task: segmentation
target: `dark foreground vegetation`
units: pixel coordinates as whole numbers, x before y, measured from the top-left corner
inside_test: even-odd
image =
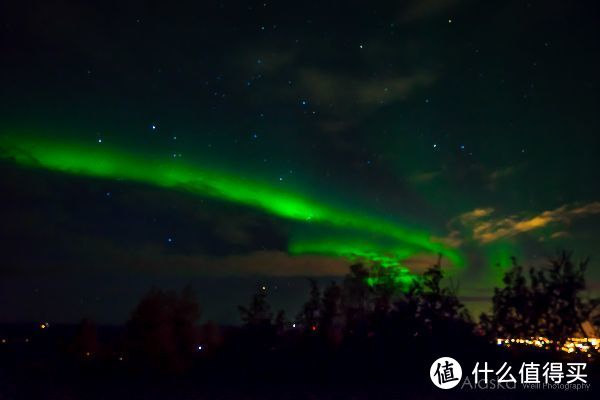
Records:
[[[547,337],[558,343],[569,337],[585,335],[584,326],[597,326],[597,300],[585,296],[585,272],[588,262],[574,263],[569,253],[561,253],[547,265],[526,270],[516,262],[504,277],[504,286],[495,290],[491,315],[481,315],[478,323],[471,317],[453,289],[444,282],[440,261],[408,285],[397,285],[393,269],[354,265],[343,281],[320,288],[315,280],[309,280],[310,295],[299,314],[292,319],[270,309],[267,290],[260,287],[248,305],[239,308],[243,326],[225,327],[210,323],[199,324],[200,310],[189,287],[178,293],[152,289],[134,309],[126,326],[117,328],[96,327],[92,321],[85,320],[75,327],[38,327],[33,331],[27,327],[2,327],[1,333],[10,338],[21,338],[0,346],[0,399],[200,399],[271,398],[294,399],[456,398],[571,397],[594,396],[598,391],[597,353],[566,353],[561,350],[497,346],[496,338]],[[441,391],[430,382],[429,369],[433,361],[442,356],[454,357],[464,366],[463,374],[469,374],[477,361],[498,364],[509,361],[516,375],[521,362],[574,361],[586,362],[591,391],[584,393],[501,391]]]

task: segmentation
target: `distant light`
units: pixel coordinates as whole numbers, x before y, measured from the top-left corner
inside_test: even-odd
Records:
[[[198,347],[198,351],[202,351],[203,348],[200,344]]]
[[[156,130],[157,126],[156,128],[156,125],[152,124],[154,125],[151,125],[151,129],[153,130]]]
[[[437,144],[433,144],[433,148],[437,148]]]
[[[266,290],[266,286],[262,286],[261,288],[264,292]]]
[[[119,361],[123,361],[123,357],[119,357],[119,359],[118,357]]]
[[[3,344],[7,343],[7,340],[6,339],[2,339],[1,341]]]
[[[317,328],[314,324],[311,328],[312,331],[316,331],[317,329]]]
[[[568,338],[563,341],[556,341],[540,336],[536,337],[522,338],[500,338],[496,339],[498,345],[502,346],[511,347],[511,343],[537,347],[542,349],[549,350],[553,347],[558,350],[568,353],[580,352],[585,353],[595,352],[597,354],[600,349],[600,339],[596,338]]]
[[[295,323],[291,325],[293,326],[291,327],[296,328],[296,324]]]
[[[102,139],[100,137],[98,140],[98,143],[102,143]]]

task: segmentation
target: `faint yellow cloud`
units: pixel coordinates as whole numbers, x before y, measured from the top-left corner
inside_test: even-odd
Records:
[[[454,227],[458,222],[463,229],[466,228],[468,233],[473,239],[482,243],[489,243],[497,240],[503,238],[511,237],[519,234],[543,228],[552,225],[569,224],[573,219],[600,213],[600,202],[594,202],[581,205],[566,204],[553,210],[547,210],[533,216],[513,215],[502,218],[491,218],[494,208],[477,208],[473,210],[462,214],[452,220],[449,225]],[[551,238],[556,238],[568,235],[566,231],[558,231],[550,235]],[[456,232],[456,228],[452,227],[452,232]],[[454,233],[454,240],[456,240],[456,234]]]

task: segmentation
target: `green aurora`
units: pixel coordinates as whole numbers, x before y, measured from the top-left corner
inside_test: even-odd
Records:
[[[319,254],[339,256],[355,261],[362,261],[392,268],[397,274],[397,281],[405,283],[411,272],[403,262],[412,256],[425,254],[434,255],[439,254],[451,261],[454,266],[463,266],[464,262],[458,251],[433,239],[426,233],[408,229],[379,217],[342,209],[309,197],[255,180],[247,179],[238,175],[188,163],[179,158],[167,159],[132,154],[115,147],[110,147],[103,143],[92,145],[65,139],[14,135],[5,135],[0,138],[0,147],[4,157],[11,159],[22,166],[52,170],[70,174],[109,179],[120,179],[172,189],[181,189],[197,195],[257,208],[272,215],[308,225],[321,227],[328,233],[339,231],[340,235],[331,237],[317,234],[310,237],[292,234],[289,247],[290,254]],[[347,231],[356,233],[348,237]]]

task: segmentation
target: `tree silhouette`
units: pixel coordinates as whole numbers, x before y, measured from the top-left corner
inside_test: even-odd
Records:
[[[237,306],[242,320],[247,326],[253,326],[270,325],[273,317],[269,303],[267,301],[267,293],[266,288],[262,287],[253,295],[250,305],[248,307],[242,306]]]
[[[351,335],[363,336],[367,334],[368,328],[368,319],[372,306],[372,290],[367,281],[371,276],[369,269],[361,264],[350,265],[350,273],[346,275],[343,281],[342,301],[347,333]]]
[[[127,325],[128,341],[128,348],[130,355],[133,360],[151,368],[177,372],[185,370],[190,364],[194,352],[197,348],[198,332],[197,322],[200,316],[200,309],[194,298],[193,292],[190,287],[185,287],[180,295],[173,291],[165,292],[155,289],[146,294],[134,310]]]
[[[298,323],[308,331],[316,331],[318,327],[321,309],[321,296],[319,287],[316,279],[308,279],[310,290],[309,298],[302,308],[296,319]]]
[[[244,323],[236,338],[234,357],[240,362],[243,362],[250,369],[252,374],[259,374],[262,368],[267,368],[265,364],[260,362],[259,355],[264,356],[265,352],[274,350],[277,345],[278,334],[282,333],[285,322],[285,315],[283,311],[278,312],[274,320],[270,305],[267,300],[267,292],[266,287],[261,286],[253,296],[248,306],[238,306],[241,318]]]
[[[279,310],[276,315],[273,322],[277,333],[280,334],[284,332],[288,324],[288,321],[284,310]]]
[[[490,335],[507,338],[518,337],[544,336],[560,341],[581,332],[581,324],[590,318],[592,312],[597,305],[597,300],[583,298],[582,293],[585,289],[585,273],[589,259],[576,263],[571,261],[572,253],[564,251],[549,260],[547,267],[540,268],[530,267],[528,277],[524,274],[522,266],[513,257],[513,267],[504,274],[504,287],[495,289],[493,299],[493,309],[491,315],[482,314],[481,323]]]
[[[403,276],[402,267],[393,265],[389,266],[384,266],[376,264],[370,267],[368,282],[370,282],[370,292],[373,310],[375,318],[379,319],[391,310],[394,300],[397,299],[398,295],[410,288],[411,279],[407,277]]]
[[[441,257],[437,263],[426,271],[423,276],[423,285],[424,289],[422,295],[423,312],[434,318],[440,318],[445,320],[464,321],[470,322],[470,317],[468,311],[458,298],[456,288],[448,286],[444,287],[440,285],[444,275],[441,268]]]
[[[70,350],[78,356],[81,357],[87,358],[96,356],[100,349],[96,325],[92,320],[85,318],[78,324],[74,338],[70,346]]]
[[[342,287],[335,282],[331,282],[329,286],[325,290],[322,297],[321,306],[321,311],[319,321],[322,334],[334,343],[339,343],[341,340],[342,329],[344,324],[343,315],[342,292]]]
[[[527,279],[523,272],[523,267],[517,263],[516,258],[512,257],[513,266],[505,274],[503,278],[504,288],[494,288],[492,317],[483,314],[481,320],[487,330],[500,337],[527,337],[535,335],[537,328],[532,322],[532,316],[535,309],[535,319],[539,320],[540,314],[537,307],[532,307],[533,293],[531,289],[528,285]],[[544,293],[544,275],[533,271],[530,275],[534,278],[534,285],[536,293]]]
[[[414,319],[410,324],[414,330],[414,335],[430,337],[434,336],[442,341],[448,341],[461,335],[468,336],[474,328],[469,314],[466,308],[457,297],[456,288],[442,285],[444,274],[441,267],[441,256],[436,263],[424,272],[420,279],[415,279],[400,301],[395,304],[396,311],[406,319]]]

